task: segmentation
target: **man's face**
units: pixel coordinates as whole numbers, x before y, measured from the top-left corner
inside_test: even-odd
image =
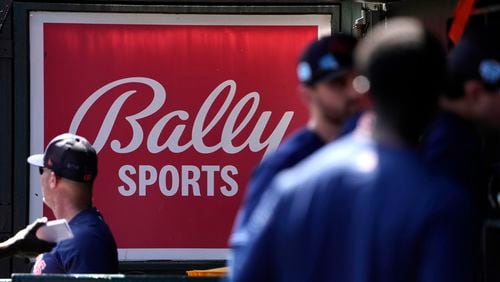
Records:
[[[311,100],[314,105],[327,120],[334,124],[342,124],[348,116],[358,110],[356,100],[357,93],[354,90],[352,86],[352,81],[354,77],[354,73],[350,73],[332,80],[323,82],[319,82],[313,86],[312,90]]]

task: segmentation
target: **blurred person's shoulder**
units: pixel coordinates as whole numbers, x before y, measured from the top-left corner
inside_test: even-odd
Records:
[[[286,138],[275,151],[265,156],[260,166],[263,167],[273,167],[277,166],[280,167],[284,164],[294,164],[301,160],[319,148],[325,145],[325,142],[314,132],[309,129],[304,127],[304,128],[299,129]]]
[[[390,179],[393,186],[393,192],[399,195],[402,203],[407,198],[407,205],[415,208],[415,212],[423,214],[427,212],[432,213],[436,213],[449,212],[453,213],[457,210],[465,211],[469,212],[474,210],[470,192],[461,184],[447,175],[440,173],[431,166],[426,163],[422,158],[413,152],[408,152],[410,153],[393,156],[392,164],[384,168],[384,174],[386,179]]]
[[[451,213],[468,212],[476,212],[471,191],[457,181],[445,175],[435,173],[431,173],[426,191],[429,198],[429,201],[433,203],[435,208],[443,210],[448,208]]]
[[[433,122],[424,136],[423,143],[423,148],[424,152],[433,149],[433,147],[441,147],[445,146],[473,148],[480,146],[480,137],[477,129],[472,122],[462,118],[456,114],[446,111],[441,111]]]
[[[275,186],[282,190],[295,189],[293,188],[304,189],[304,187],[314,186],[321,183],[323,185],[340,177],[344,177],[348,174],[353,174],[362,173],[365,169],[362,164],[373,160],[374,152],[373,142],[368,138],[358,136],[350,134],[326,145],[318,150],[295,166],[282,172],[276,177]]]

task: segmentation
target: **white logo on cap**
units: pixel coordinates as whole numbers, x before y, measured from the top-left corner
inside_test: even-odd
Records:
[[[330,54],[326,54],[328,55],[323,56],[320,61],[319,64],[320,68],[323,70],[337,70],[339,67],[340,66],[337,60]]]
[[[300,81],[307,81],[311,79],[312,73],[311,69],[308,63],[306,62],[300,62],[297,68],[297,74],[299,78]]]
[[[487,83],[494,84],[498,82],[500,78],[500,63],[497,61],[492,59],[489,59],[481,61],[479,68],[479,72],[483,80]]]

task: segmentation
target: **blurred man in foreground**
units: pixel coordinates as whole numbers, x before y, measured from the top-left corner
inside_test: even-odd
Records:
[[[470,223],[473,211],[466,193],[443,178],[435,178],[414,151],[421,135],[434,116],[445,75],[445,57],[439,42],[414,19],[394,19],[374,29],[357,48],[356,55],[357,66],[365,77],[356,81],[369,85],[376,119],[372,135],[356,132],[325,147],[291,169],[278,175],[252,216],[244,232],[233,239],[238,243],[230,276],[232,281],[439,281],[471,281],[473,274],[470,265],[472,251]]]

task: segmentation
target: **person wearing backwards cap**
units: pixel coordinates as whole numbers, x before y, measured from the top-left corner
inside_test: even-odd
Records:
[[[29,163],[39,168],[42,193],[44,202],[53,212],[57,219],[66,219],[72,231],[74,238],[58,242],[54,249],[37,257],[33,270],[34,274],[55,273],[118,273],[117,249],[115,241],[109,228],[98,211],[92,204],[93,183],[97,175],[97,155],[95,150],[85,138],[72,134],[67,133],[55,137],[48,145],[44,154],[31,155],[28,159]]]
[[[251,177],[243,204],[238,214],[233,231],[233,236],[244,228],[249,218],[269,184],[275,175],[282,170],[291,167],[321,147],[326,143],[338,137],[343,129],[344,122],[352,113],[352,89],[351,82],[354,75],[352,53],[357,42],[355,38],[349,35],[339,33],[332,36],[327,36],[313,42],[308,46],[300,58],[297,69],[298,78],[301,83],[300,88],[301,95],[307,102],[310,114],[310,118],[307,126],[297,131],[284,142],[276,151],[265,157]]]

